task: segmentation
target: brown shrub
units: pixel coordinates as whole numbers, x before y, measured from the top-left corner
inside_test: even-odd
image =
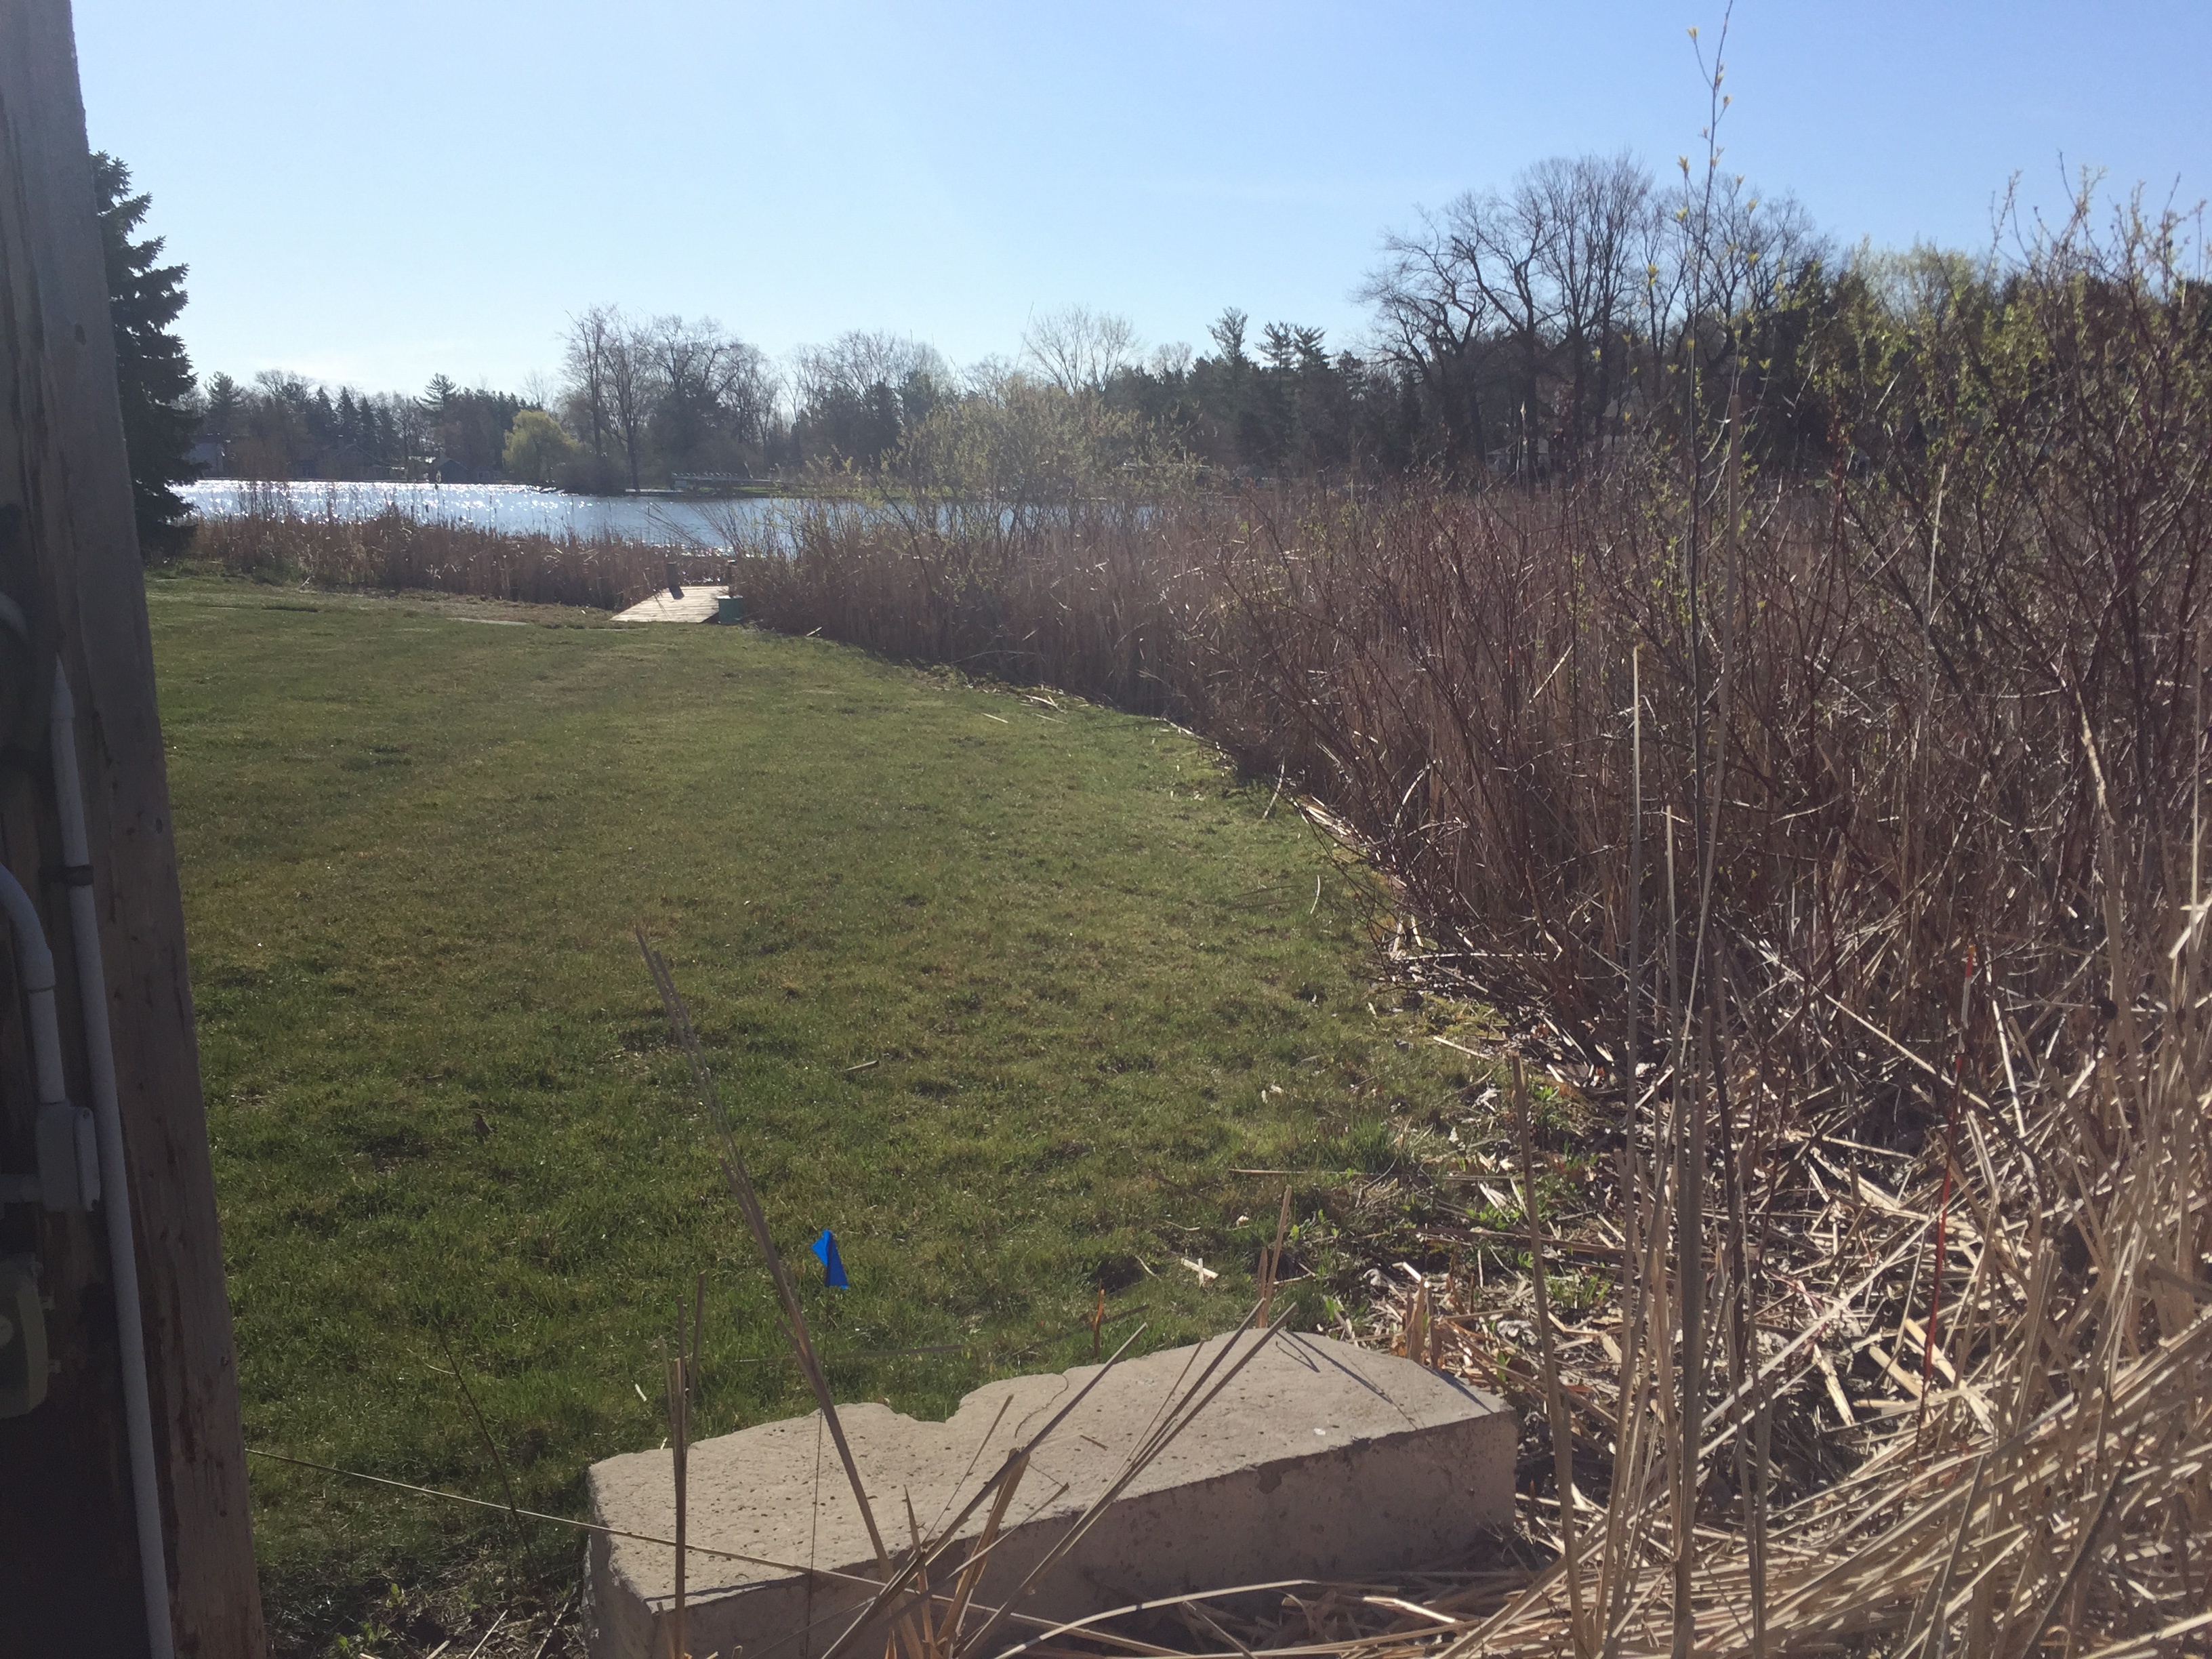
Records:
[[[196,525],[188,557],[234,574],[338,589],[374,591],[428,590],[518,602],[619,610],[644,599],[664,581],[673,563],[689,581],[717,580],[724,562],[695,550],[678,551],[617,538],[520,534],[416,520],[394,507],[363,520],[304,512],[277,502],[236,516],[206,520]]]

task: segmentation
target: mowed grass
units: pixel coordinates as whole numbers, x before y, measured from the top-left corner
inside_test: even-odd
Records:
[[[149,593],[248,1444],[344,1468],[499,1498],[502,1477],[444,1356],[459,1361],[523,1506],[580,1514],[587,1463],[662,1441],[657,1342],[706,1271],[706,1433],[808,1409],[757,1254],[726,1194],[703,1116],[630,934],[641,923],[687,995],[783,1252],[801,1273],[820,1347],[831,1357],[958,1343],[957,1353],[832,1359],[839,1394],[937,1415],[989,1376],[1087,1360],[1097,1295],[1108,1291],[1109,1343],[1145,1322],[1147,1349],[1234,1323],[1284,1183],[1232,1167],[1309,1167],[1374,1135],[1385,1109],[1449,1091],[1449,1052],[1405,1041],[1369,1012],[1376,890],[1288,808],[1164,724],[962,685],[822,643],[730,629],[544,626],[547,614],[337,599],[192,579],[155,580]],[[300,1638],[332,1628],[386,1582],[471,1573],[545,1580],[575,1561],[575,1536],[257,1459],[255,1524],[274,1613]],[[806,1246],[834,1227],[853,1286],[829,1291]],[[1202,1289],[1185,1255],[1223,1273]]]

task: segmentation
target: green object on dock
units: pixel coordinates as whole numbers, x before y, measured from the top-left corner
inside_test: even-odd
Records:
[[[733,594],[725,594],[718,597],[715,621],[720,623],[729,624],[738,623],[744,620],[743,598]]]

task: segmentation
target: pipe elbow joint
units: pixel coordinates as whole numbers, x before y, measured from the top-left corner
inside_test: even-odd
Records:
[[[17,966],[23,989],[27,993],[52,992],[56,984],[54,961],[37,908],[21,882],[3,866],[0,866],[0,911],[4,911],[15,937]]]

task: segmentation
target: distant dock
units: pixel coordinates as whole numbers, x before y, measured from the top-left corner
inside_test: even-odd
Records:
[[[615,620],[626,623],[654,623],[664,622],[702,623],[715,617],[723,589],[720,581],[684,588],[681,598],[674,596],[665,588],[658,589],[651,597],[618,613]]]

